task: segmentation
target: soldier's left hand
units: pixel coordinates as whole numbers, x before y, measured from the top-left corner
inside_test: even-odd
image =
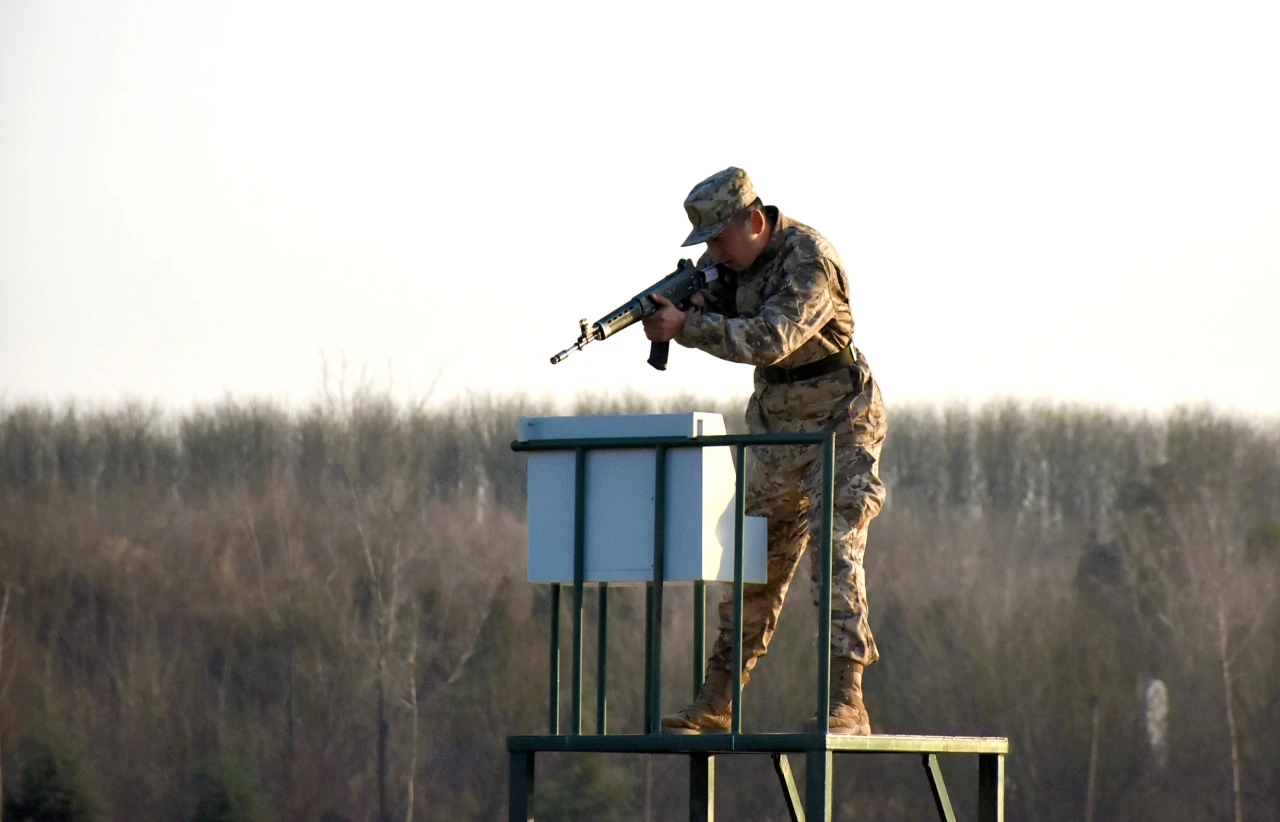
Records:
[[[686,313],[678,308],[663,296],[656,294],[650,294],[651,299],[661,307],[657,312],[642,320],[646,336],[652,342],[668,342],[680,333],[684,326],[686,319]]]

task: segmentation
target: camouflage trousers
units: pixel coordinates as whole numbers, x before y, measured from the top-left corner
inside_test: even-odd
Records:
[[[753,399],[747,415],[748,429],[755,433],[765,430],[837,430],[832,554],[833,558],[831,643],[832,655],[870,665],[880,657],[869,625],[863,562],[870,520],[880,511],[887,493],[879,477],[879,460],[885,428],[878,388],[872,382],[866,387],[874,392],[874,423],[869,429],[854,415],[853,431],[839,432],[848,425],[815,416],[797,421],[769,413],[769,396]],[[808,546],[814,548],[810,556],[811,597],[817,606],[821,588],[821,496],[822,464],[820,447],[771,446],[747,449],[746,513],[768,517],[767,583],[743,585],[743,664],[750,671],[760,656],[765,654],[794,575]],[[719,605],[719,634],[709,664],[728,670],[732,666],[733,594],[731,589]],[[881,436],[865,445],[854,443],[870,432]],[[784,396],[780,401],[785,405],[793,400]]]

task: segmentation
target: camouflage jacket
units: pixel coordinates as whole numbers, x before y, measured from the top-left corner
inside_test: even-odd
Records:
[[[771,386],[763,381],[759,366],[797,367],[836,353],[852,342],[854,327],[847,273],[834,247],[815,229],[786,217],[773,205],[764,209],[773,227],[772,238],[752,266],[742,273],[719,268],[720,277],[704,291],[705,309],[689,311],[683,330],[674,340],[682,346],[696,348],[723,359],[757,366],[752,407],[748,411],[749,424],[755,407],[763,401],[769,422],[760,421],[769,430],[791,430],[806,417],[802,430],[855,430],[861,443],[883,440],[886,428],[882,398],[861,353],[851,370],[791,385]],[[711,262],[705,253],[698,265]]]
[[[814,229],[786,217],[771,205],[765,209],[774,231],[768,244],[748,271],[736,272],[720,267],[720,278],[708,285],[705,312],[691,312],[676,342],[687,347],[695,347],[726,360],[760,366],[796,367],[838,352],[852,341],[854,323],[850,306],[847,276],[834,247]],[[705,253],[698,266],[711,262]]]

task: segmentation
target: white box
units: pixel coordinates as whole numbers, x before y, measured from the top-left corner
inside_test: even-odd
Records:
[[[653,580],[656,458],[655,448],[588,450],[587,454],[584,577],[586,582],[641,582]],[[671,446],[667,453],[665,492],[665,581],[733,581],[735,471],[730,447],[682,448]],[[574,517],[574,451],[528,452],[528,577],[530,582],[573,583]],[[698,412],[681,414],[521,418],[518,441],[587,439],[617,437],[722,435],[726,431],[720,414]],[[767,520],[763,517],[744,518],[744,582],[766,582]]]

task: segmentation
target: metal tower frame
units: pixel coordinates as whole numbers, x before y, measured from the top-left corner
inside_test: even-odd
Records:
[[[978,822],[1003,822],[1006,738],[886,735],[856,736],[829,733],[833,494],[836,434],[826,432],[699,436],[626,437],[512,442],[515,452],[571,451],[575,454],[574,493],[574,580],[572,584],[571,719],[566,733],[560,727],[561,623],[561,584],[551,585],[548,734],[508,736],[510,822],[534,822],[535,757],[538,752],[579,752],[689,755],[690,764],[690,821],[709,822],[714,819],[715,756],[729,754],[770,753],[792,820],[832,820],[833,754],[919,754],[941,820],[954,822],[955,816],[937,759],[940,754],[978,755]],[[817,727],[814,733],[742,733],[741,723],[742,678],[734,676],[732,728],[728,734],[692,736],[661,735],[661,677],[667,454],[671,448],[733,447],[735,451],[734,637],[733,670],[742,669],[742,623],[745,448],[766,445],[820,445],[822,449],[822,576],[818,615]],[[582,713],[586,483],[586,454],[599,449],[649,449],[655,452],[655,482],[653,578],[646,587],[644,734],[607,734],[607,699],[608,583],[598,584],[598,637],[595,734],[584,734]],[[705,652],[705,582],[694,582],[694,693],[701,689]],[[806,765],[805,793],[802,800],[790,768],[789,754],[804,754]]]

